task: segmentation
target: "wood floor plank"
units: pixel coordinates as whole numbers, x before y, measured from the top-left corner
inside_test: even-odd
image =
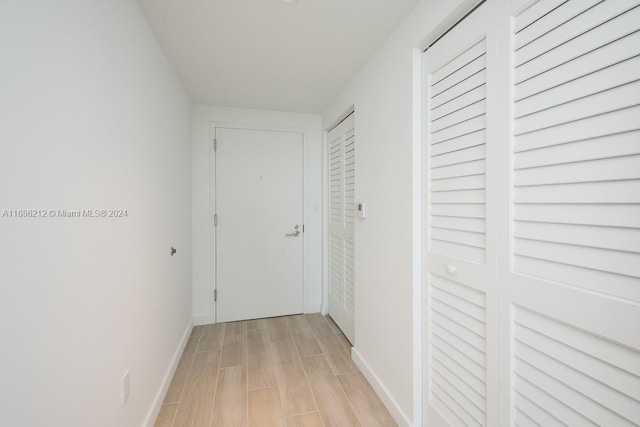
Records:
[[[289,316],[287,319],[290,331],[300,355],[304,357],[310,355],[320,354],[322,351],[304,315]]]
[[[273,343],[274,354],[276,363],[276,370],[277,380],[279,387],[285,416],[289,416],[314,411],[317,409],[310,386],[307,380],[301,361],[294,343],[290,339]]]
[[[313,334],[297,334],[293,336],[294,341],[301,357],[305,356],[321,354],[322,352],[317,340]]]
[[[218,350],[222,348],[225,325],[224,323],[215,324],[207,325],[202,329],[200,336],[200,340],[197,351],[209,351]]]
[[[270,387],[254,390],[250,390],[248,393],[249,417],[249,426],[266,427],[285,427],[285,422],[278,387]]]
[[[331,327],[323,316],[322,320],[316,320],[308,322],[310,327],[314,334],[319,335],[336,335],[335,331]]]
[[[247,414],[247,371],[246,366],[237,366],[229,368],[220,369],[217,385],[211,426],[235,426],[240,427],[248,425]]]
[[[285,317],[277,317],[268,319],[268,328],[270,336],[272,342],[275,342],[285,340],[291,338],[291,337],[287,320]]]
[[[312,333],[312,331],[305,315],[294,315],[286,317],[287,322],[290,330],[293,334]]]
[[[200,325],[198,326],[194,326],[192,329],[191,336],[195,337],[199,337],[204,328],[204,325]]]
[[[259,388],[277,386],[275,361],[269,333],[268,329],[252,329],[247,331],[247,355],[248,377],[248,390]]]
[[[221,361],[221,368],[246,365],[246,339],[247,333],[246,326],[246,322],[242,321],[238,322],[231,322],[225,324]]]
[[[312,413],[303,414],[295,416],[289,417],[286,419],[287,427],[323,427],[323,425],[319,412],[310,412]]]
[[[171,427],[178,407],[178,403],[163,404],[162,405],[158,416],[154,425],[154,427]]]
[[[335,374],[343,374],[357,371],[357,368],[351,359],[350,347],[347,348],[344,343],[333,331],[327,322],[312,322],[311,327],[324,354],[334,370]]]
[[[268,319],[264,318],[259,319],[247,320],[247,330],[260,329],[267,329],[268,327]]]
[[[171,403],[178,402],[183,392],[185,383],[186,383],[189,371],[191,367],[200,337],[192,335],[188,340],[173,377],[164,399],[164,403]]]
[[[368,382],[360,372],[355,372],[350,374],[340,375],[337,377],[340,382],[351,405],[358,419],[363,426],[395,427],[397,425]]]
[[[346,398],[340,383],[328,363],[324,355],[306,356],[302,360],[320,412],[323,423],[327,427],[337,427],[360,426],[354,412]]]
[[[220,358],[220,350],[215,351],[196,353],[189,374],[182,397],[181,397],[173,425],[173,427],[200,427],[209,426],[211,419],[211,411],[214,398]]]
[[[322,314],[318,313],[307,313],[309,314],[304,314],[305,318],[310,322],[321,321],[325,321],[324,315],[323,317]]]

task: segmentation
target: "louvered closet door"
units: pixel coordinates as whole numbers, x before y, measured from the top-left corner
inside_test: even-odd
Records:
[[[490,115],[495,103],[491,99],[491,53],[488,49],[489,29],[487,6],[483,5],[423,54],[423,136],[423,162],[426,236],[424,266],[424,356],[424,407],[425,426],[464,425],[475,426],[496,425],[497,412],[487,410],[496,400],[497,382],[490,383],[490,378],[496,376],[495,368],[487,363],[489,357],[496,355],[489,349],[496,338],[496,324],[487,313],[495,312],[495,144]]]
[[[510,380],[511,410],[507,416],[515,425],[580,425],[625,426],[640,425],[640,13],[639,0],[576,1],[543,0],[526,4],[513,13],[513,62],[511,163],[508,176],[512,198],[503,208],[512,212],[510,237],[504,254],[511,260],[509,270],[499,273],[509,300],[503,312],[511,314],[503,372]]]
[[[329,293],[329,314],[350,341],[354,342],[355,279],[354,272],[354,229],[355,207],[354,195],[355,187],[355,147],[354,116],[353,113],[328,133],[329,185],[329,238],[328,259],[329,277],[328,281]]]

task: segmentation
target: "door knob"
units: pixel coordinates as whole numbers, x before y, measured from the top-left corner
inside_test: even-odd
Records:
[[[288,237],[298,237],[300,233],[300,231],[298,230],[296,230],[292,233],[289,233],[285,235]]]

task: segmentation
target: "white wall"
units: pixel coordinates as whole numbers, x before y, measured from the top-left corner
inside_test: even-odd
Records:
[[[213,323],[215,314],[212,302],[212,277],[215,277],[215,270],[211,263],[212,258],[211,235],[211,217],[210,202],[212,194],[210,176],[210,151],[211,135],[210,130],[213,123],[256,128],[304,131],[304,219],[305,229],[304,252],[304,276],[305,312],[320,312],[322,301],[321,285],[322,281],[322,210],[321,156],[322,150],[321,115],[303,114],[197,105],[192,107],[192,143],[193,219],[193,300],[194,320],[196,324],[204,324]]]
[[[84,0],[4,0],[0,6],[0,214],[3,209],[128,209],[128,218],[56,218],[14,219],[0,216],[0,334],[3,344],[0,353],[0,396],[3,426],[140,426],[153,415],[154,405],[181,340],[191,324],[191,199],[189,102],[137,7],[131,0],[88,1]],[[124,409],[120,403],[120,379],[126,369],[130,372],[131,396]],[[168,256],[171,245],[179,250],[175,257]]]
[[[356,200],[368,202],[368,219],[356,222],[356,293],[354,358],[381,396],[400,425],[409,425],[420,420],[420,408],[413,399],[419,400],[420,371],[414,371],[413,298],[414,284],[419,285],[419,239],[419,225],[415,219],[416,206],[419,178],[419,169],[414,166],[414,60],[415,50],[462,1],[422,0],[326,110],[323,115],[323,125],[326,130],[351,104],[355,104],[356,154]]]

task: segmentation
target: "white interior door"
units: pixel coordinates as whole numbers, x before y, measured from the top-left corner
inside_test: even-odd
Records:
[[[216,319],[220,322],[303,313],[303,141],[301,133],[227,128],[216,127],[215,131],[216,147],[215,156],[216,260],[217,294]]]
[[[489,127],[489,117],[494,104],[491,100],[489,75],[491,71],[488,44],[489,18],[487,6],[483,5],[424,53],[423,60],[424,139],[425,217],[427,234],[425,260],[425,337],[425,420],[427,425],[495,425],[495,414],[488,413],[487,408],[496,397],[497,382],[490,384],[490,377],[496,373],[488,362],[491,355],[491,342],[495,342],[497,327],[488,313],[495,312],[496,278],[495,237],[495,171],[494,156],[496,140]]]
[[[512,402],[508,411],[505,407],[503,418],[518,425],[640,426],[640,62],[640,0],[571,1],[547,0],[537,2],[525,1],[505,19],[511,19],[512,125],[509,148],[510,165],[504,165],[505,198],[501,210],[504,216],[505,237],[501,254],[500,280],[503,287],[501,309],[505,317],[503,348],[505,402]]]
[[[352,114],[328,133],[329,184],[329,227],[328,258],[329,276],[328,280],[329,314],[350,341],[354,342],[355,277],[355,253],[354,223],[355,213],[355,146],[354,115]]]

